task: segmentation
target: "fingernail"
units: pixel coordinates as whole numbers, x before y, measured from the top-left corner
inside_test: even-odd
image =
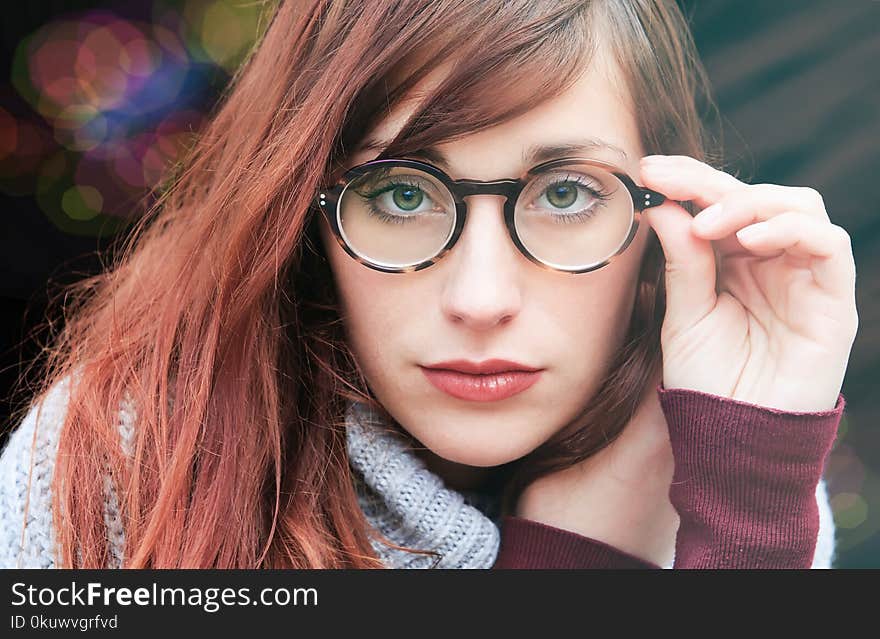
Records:
[[[753,225],[739,230],[736,234],[739,239],[747,241],[760,239],[764,234],[765,228],[759,225]]]
[[[642,163],[647,164],[651,164],[660,163],[664,162],[667,158],[667,156],[661,155],[650,155],[648,156],[644,156],[641,160]]]
[[[695,217],[695,221],[698,226],[702,228],[708,228],[712,226],[720,220],[722,216],[722,209],[720,203],[716,203],[703,210]]]

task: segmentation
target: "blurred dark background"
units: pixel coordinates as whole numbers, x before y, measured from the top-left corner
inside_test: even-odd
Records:
[[[260,4],[244,0],[121,0],[114,2],[41,0],[3,9],[0,76],[0,197],[3,206],[0,260],[0,432],[9,428],[9,413],[23,398],[9,394],[25,363],[38,353],[30,331],[46,321],[47,288],[77,279],[102,268],[96,253],[139,211],[144,193],[189,143],[262,26]],[[880,6],[876,0],[818,1],[680,0],[711,78],[723,117],[726,169],[749,181],[814,187],[822,193],[833,222],[846,228],[854,240],[860,329],[842,390],[849,403],[826,472],[838,534],[837,568],[880,567],[880,397],[880,207],[868,192],[880,169]]]

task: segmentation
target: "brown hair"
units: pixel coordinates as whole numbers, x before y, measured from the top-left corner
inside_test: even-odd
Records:
[[[221,567],[367,568],[383,566],[370,545],[372,532],[358,504],[345,447],[344,408],[351,399],[376,403],[344,339],[331,270],[321,248],[312,197],[373,123],[439,60],[456,60],[448,76],[425,100],[383,154],[398,155],[486,128],[529,110],[573,83],[601,42],[609,46],[623,70],[646,152],[705,156],[700,103],[710,95],[685,20],[673,0],[507,0],[503,3],[468,0],[281,1],[257,47],[237,72],[197,144],[152,207],[120,243],[109,268],[64,289],[66,322],[47,350],[39,394],[75,370],[79,376],[61,433],[53,489],[60,566],[104,567],[109,558],[101,474],[109,474],[120,500],[127,567]],[[602,387],[581,419],[517,463],[506,493],[505,504],[531,479],[589,456],[623,429],[659,360],[659,330],[663,315],[663,253],[652,235],[628,336]],[[119,442],[118,410],[128,400],[138,418],[129,452]]]

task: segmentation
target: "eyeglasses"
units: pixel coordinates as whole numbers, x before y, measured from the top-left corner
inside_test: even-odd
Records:
[[[626,249],[635,237],[643,210],[663,203],[666,196],[636,184],[626,172],[608,162],[582,158],[562,158],[538,164],[519,178],[484,181],[467,179],[453,180],[439,168],[424,162],[405,159],[372,160],[350,169],[331,187],[319,189],[315,199],[341,247],[354,259],[372,269],[392,273],[419,271],[436,263],[452,249],[463,231],[468,211],[465,197],[478,194],[504,195],[504,219],[512,241],[525,257],[542,268],[575,274],[593,271],[605,266]]]

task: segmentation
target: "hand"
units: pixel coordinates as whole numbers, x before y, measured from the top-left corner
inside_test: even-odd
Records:
[[[661,333],[664,387],[696,390],[787,411],[817,411],[834,409],[859,322],[855,302],[855,266],[848,232],[830,222],[821,195],[813,189],[765,184],[750,185],[688,156],[651,156],[641,159],[641,178],[646,186],[665,194],[671,200],[645,211],[645,217],[658,236],[666,257],[666,313]],[[694,218],[673,200],[691,200],[703,210]]]
[[[820,194],[810,188],[747,184],[690,157],[664,156],[642,161],[642,183],[677,200],[692,200],[703,210],[695,218],[672,200],[644,212],[647,220],[660,239],[666,258],[666,314],[661,332],[663,387],[691,389],[786,411],[816,411],[834,409],[858,324],[855,302],[855,269],[849,236],[840,226],[831,225]],[[674,547],[679,518],[668,498],[674,465],[667,427],[656,392],[660,377],[648,386],[635,415],[613,443],[579,464],[538,479],[522,491],[516,515],[589,536],[660,565],[667,564]],[[763,236],[748,237],[745,228],[766,230]],[[713,204],[720,204],[720,215],[710,224]]]

